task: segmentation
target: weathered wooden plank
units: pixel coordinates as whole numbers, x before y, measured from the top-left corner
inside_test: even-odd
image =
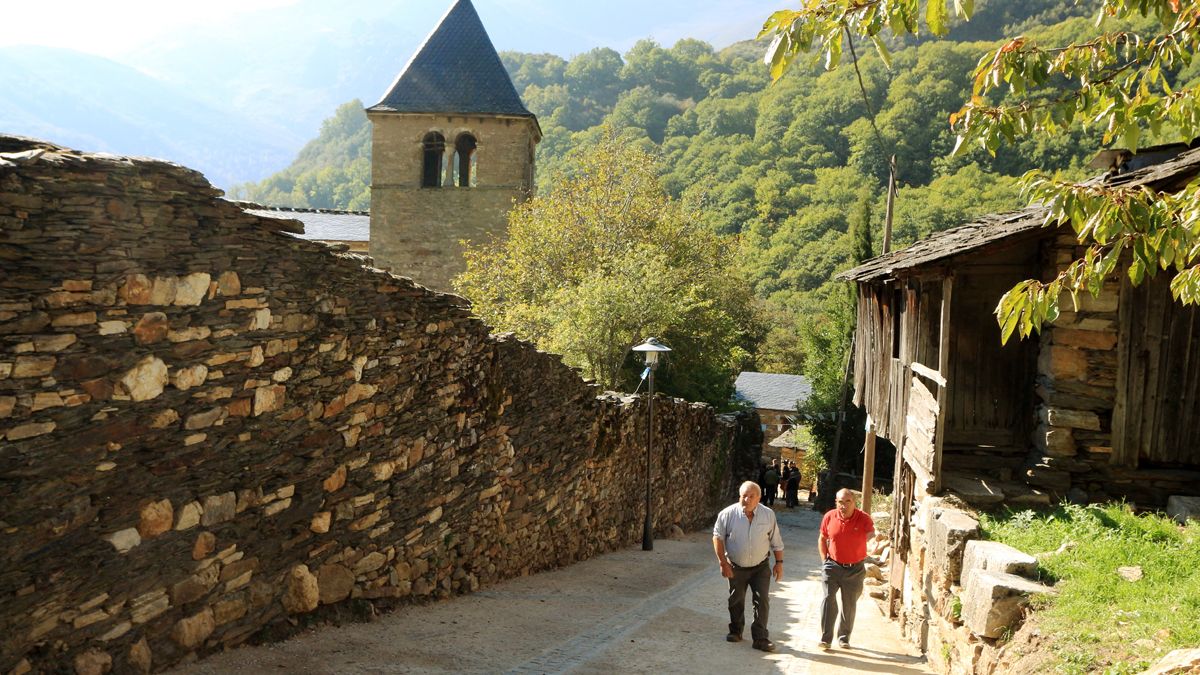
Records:
[[[910,365],[914,373],[923,376],[940,386],[946,386],[946,379],[937,371],[914,360]]]
[[[1136,404],[1130,397],[1133,379],[1136,375],[1133,353],[1133,345],[1139,342],[1135,336],[1135,306],[1139,300],[1127,275],[1123,278],[1118,304],[1118,342],[1117,346],[1118,362],[1116,382],[1115,401],[1112,416],[1112,443],[1113,451],[1110,456],[1110,463],[1117,465],[1130,465],[1130,455],[1136,452],[1136,446],[1132,443],[1129,431],[1129,425],[1135,418],[1130,413],[1130,407]]]
[[[1146,280],[1141,289],[1147,296],[1145,305],[1146,315],[1144,323],[1145,329],[1146,372],[1140,442],[1140,451],[1137,457],[1138,462],[1144,459],[1161,461],[1159,454],[1158,431],[1161,427],[1162,421],[1160,402],[1162,397],[1164,360],[1167,351],[1164,342],[1167,303],[1169,296],[1165,292],[1152,292],[1156,285],[1153,280]]]
[[[940,324],[940,341],[938,371],[944,374],[949,374],[950,355],[949,350],[951,327],[951,308],[953,285],[953,276],[947,276],[943,281],[943,285]],[[931,466],[932,490],[934,494],[940,493],[941,489],[942,454],[942,442],[944,438],[946,401],[949,382],[947,386],[938,386],[937,403],[939,413],[937,417],[937,428],[935,433],[933,466]]]

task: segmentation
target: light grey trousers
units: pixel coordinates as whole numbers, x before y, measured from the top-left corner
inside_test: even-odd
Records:
[[[865,578],[865,565],[861,561],[847,568],[831,560],[826,560],[822,567],[822,579],[824,590],[822,606],[822,642],[831,644],[833,640],[836,614],[837,622],[837,633],[839,641],[848,641],[854,625],[857,602],[862,592]],[[840,612],[837,597],[841,595]]]

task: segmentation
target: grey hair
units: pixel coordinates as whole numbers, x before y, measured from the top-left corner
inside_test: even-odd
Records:
[[[753,492],[757,493],[761,498],[761,488],[756,482],[747,480],[739,486],[739,495],[748,488],[752,489]]]

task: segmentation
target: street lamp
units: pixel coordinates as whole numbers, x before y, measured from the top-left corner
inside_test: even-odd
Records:
[[[632,347],[633,351],[644,353],[646,366],[641,379],[649,378],[648,401],[649,420],[648,424],[646,450],[645,501],[645,515],[642,545],[643,550],[648,551],[653,549],[653,537],[651,519],[651,462],[653,435],[654,370],[656,369],[660,355],[671,351],[671,349],[661,344],[655,337],[648,337],[643,344]]]

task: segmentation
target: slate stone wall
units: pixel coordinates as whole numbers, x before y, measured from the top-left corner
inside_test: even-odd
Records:
[[[645,400],[601,395],[553,356],[488,331],[455,296],[434,293],[408,280],[365,267],[363,259],[289,236],[286,222],[247,216],[193,171],[162,162],[81,153],[0,136],[0,671],[130,672],[156,670],[269,633],[286,632],[302,618],[370,601],[384,605],[467,592],[503,578],[553,568],[640,540],[645,444]],[[757,419],[722,418],[705,406],[661,398],[656,405],[655,528],[704,526],[731,495],[739,469],[757,461]]]

